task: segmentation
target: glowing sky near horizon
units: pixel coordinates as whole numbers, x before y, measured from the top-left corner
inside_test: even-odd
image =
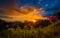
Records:
[[[40,19],[40,18],[43,18],[43,15],[50,15],[53,14],[56,10],[60,10],[60,0],[0,0],[0,18],[8,21],[20,21],[20,20],[34,20],[34,19]],[[43,8],[43,11],[41,10],[39,13],[38,9],[40,9],[40,7]],[[33,7],[29,7],[30,4],[32,4]],[[42,13],[43,15],[41,16]],[[26,6],[25,8],[24,6]],[[34,10],[36,10],[35,12]],[[44,12],[45,10],[46,12]],[[36,8],[35,7],[36,7]],[[31,8],[31,9],[30,9]],[[53,10],[52,10],[53,9]],[[38,13],[37,12],[38,12]],[[43,13],[42,12],[43,12]]]
[[[17,11],[15,9],[12,14],[15,14],[10,16],[10,15],[7,15],[9,16],[12,17],[11,19],[10,18],[7,18],[7,19],[6,18],[2,18],[5,19],[7,21],[9,20],[9,21],[22,21],[22,22],[26,20],[28,21],[32,21],[37,19],[42,19],[46,17],[43,17],[43,15],[39,14],[41,12],[42,13],[46,12],[43,10],[43,8],[38,9],[33,7],[33,8],[30,8],[30,6],[28,6],[27,8],[26,7],[23,7],[22,9],[19,9],[20,11],[17,10]],[[30,10],[28,10],[30,8]],[[16,15],[16,14],[18,14]],[[23,8],[24,8],[24,9]],[[24,12],[23,11],[24,11]],[[21,13],[20,12],[21,12]]]

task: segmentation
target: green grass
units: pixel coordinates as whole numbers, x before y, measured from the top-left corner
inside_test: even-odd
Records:
[[[57,23],[53,23],[53,24],[43,28],[31,28],[30,30],[26,29],[19,29],[17,28],[16,30],[12,28],[12,30],[11,31],[5,30],[2,32],[1,31],[2,37],[7,38],[59,38],[60,36],[59,37],[60,29],[60,21],[55,22]],[[58,36],[54,36],[54,33],[58,33]]]

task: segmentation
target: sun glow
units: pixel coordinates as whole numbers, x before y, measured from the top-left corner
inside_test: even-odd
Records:
[[[31,21],[35,23],[36,21],[37,20],[33,20]]]
[[[13,12],[11,16],[13,18],[8,20],[11,21],[9,20],[14,21],[19,21],[24,22],[25,20],[30,21],[36,22],[36,19],[39,19],[44,18],[43,15],[39,14],[43,11],[45,11],[42,7],[41,9],[39,8],[40,9],[30,6],[22,6],[22,8],[21,6],[19,10],[12,10],[12,12]]]

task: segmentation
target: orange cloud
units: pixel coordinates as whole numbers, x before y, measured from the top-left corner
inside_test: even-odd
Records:
[[[29,6],[29,5],[22,6],[19,9],[6,10],[7,13],[4,14],[13,18],[12,19],[10,19],[9,18],[7,19],[7,18],[3,18],[4,20],[6,20],[6,21],[22,21],[22,22],[24,21],[27,20],[27,21],[32,21],[36,19],[41,19],[44,18],[43,15],[40,14],[41,13],[45,12],[45,10],[42,8],[39,9],[33,6]],[[39,12],[41,12],[39,13]],[[40,14],[40,15],[39,15]]]

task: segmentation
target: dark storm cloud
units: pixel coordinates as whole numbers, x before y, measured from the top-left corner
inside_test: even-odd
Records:
[[[4,12],[5,11],[0,9],[0,14],[3,14]]]
[[[18,0],[0,0],[0,14],[4,15],[8,15],[12,13],[12,10],[16,9],[18,5]]]
[[[17,5],[18,1],[19,0],[0,0],[0,18],[11,18],[13,17],[6,16],[4,15],[8,15],[12,13],[11,10],[15,9]]]
[[[10,8],[14,8],[15,4],[16,6],[17,0],[0,0],[0,9],[1,7]]]

